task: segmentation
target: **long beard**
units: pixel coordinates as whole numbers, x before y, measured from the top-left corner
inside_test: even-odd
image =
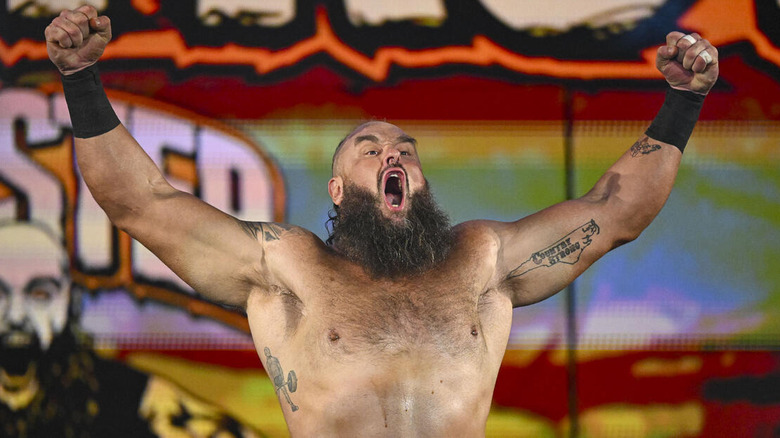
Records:
[[[330,215],[331,230],[327,243],[352,261],[362,266],[373,278],[391,278],[411,276],[427,271],[445,259],[452,245],[452,230],[447,216],[436,204],[427,186],[409,198],[410,207],[406,217],[397,222],[384,216],[380,209],[377,197],[367,190],[348,183],[344,189],[344,196],[341,205],[335,207],[335,215]]]

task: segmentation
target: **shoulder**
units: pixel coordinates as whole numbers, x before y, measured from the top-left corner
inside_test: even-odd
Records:
[[[500,237],[507,224],[502,222],[489,220],[473,220],[458,224],[453,229],[455,235],[459,242],[466,243],[475,243],[477,242],[498,244],[500,241]]]
[[[453,229],[455,240],[455,248],[460,251],[466,251],[472,253],[480,253],[483,258],[486,253],[496,253],[500,250],[501,242],[500,238],[502,223],[494,221],[484,220],[473,220],[456,225]]]
[[[284,223],[268,222],[251,222],[238,220],[239,224],[243,231],[256,243],[258,251],[250,250],[255,256],[251,263],[251,269],[262,274],[263,281],[261,283],[267,285],[275,279],[286,277],[289,270],[297,270],[310,265],[318,259],[320,254],[328,253],[328,248],[322,240],[312,232],[299,226]]]

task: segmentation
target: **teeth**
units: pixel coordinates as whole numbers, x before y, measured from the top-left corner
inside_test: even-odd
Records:
[[[31,343],[31,335],[25,333],[15,332],[6,337],[5,342],[6,346],[12,348],[16,347],[17,348],[25,346]]]

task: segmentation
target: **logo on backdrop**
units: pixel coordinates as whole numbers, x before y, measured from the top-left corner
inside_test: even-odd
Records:
[[[402,77],[414,77],[433,69],[470,66],[491,75],[525,75],[590,80],[595,79],[658,78],[654,65],[655,49],[668,31],[680,29],[703,34],[718,47],[748,42],[759,57],[780,67],[780,28],[774,25],[780,20],[780,4],[775,0],[732,0],[725,9],[720,0],[617,0],[578,2],[574,9],[568,1],[526,0],[519,2],[492,0],[461,2],[438,0],[411,0],[388,2],[305,0],[238,0],[226,3],[215,0],[194,0],[173,2],[96,0],[92,2],[102,13],[113,17],[114,37],[102,59],[130,59],[159,60],[159,67],[174,69],[178,75],[196,74],[198,67],[221,65],[245,68],[248,77],[269,81],[281,80],[315,63],[323,63],[363,80],[381,82]],[[77,6],[80,2],[61,0],[9,1],[0,13],[0,60],[17,76],[47,61],[42,30],[60,8]]]

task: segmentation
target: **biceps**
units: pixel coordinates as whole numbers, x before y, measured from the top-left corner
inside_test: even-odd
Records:
[[[582,216],[575,221],[569,220],[569,224],[579,224],[574,226],[570,225],[561,232],[555,233],[548,233],[541,237],[528,236],[528,243],[519,245],[513,250],[507,251],[507,257],[504,263],[505,274],[504,281],[510,292],[514,306],[525,305],[540,301],[556,293],[565,287],[593,263],[611,248],[611,240],[608,236],[608,231],[603,228],[605,222],[595,217]],[[527,234],[533,233],[530,229]]]

